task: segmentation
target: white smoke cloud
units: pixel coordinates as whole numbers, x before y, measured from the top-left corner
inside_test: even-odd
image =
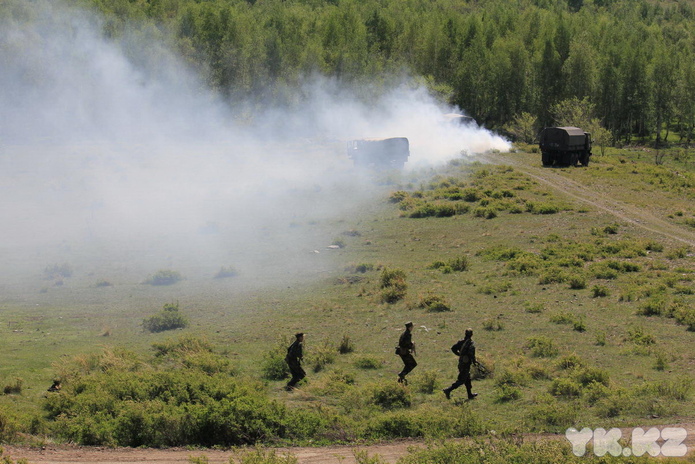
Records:
[[[212,92],[158,40],[156,31],[137,31],[151,36],[144,51],[127,35],[120,42],[104,39],[100,20],[85,12],[39,0],[19,18],[0,18],[0,213],[4,223],[0,236],[6,258],[13,249],[19,262],[31,255],[42,265],[80,251],[93,257],[92,272],[104,272],[99,266],[130,265],[130,260],[153,269],[187,262],[212,268],[240,262],[252,272],[269,263],[285,263],[284,273],[301,263],[295,257],[325,244],[326,237],[314,237],[305,225],[344,216],[374,195],[367,178],[355,172],[345,152],[345,141],[356,138],[408,136],[411,148],[410,166],[441,163],[462,155],[509,148],[508,142],[484,129],[451,125],[441,115],[455,110],[439,103],[422,88],[398,84],[368,106],[330,78],[308,78],[302,102],[290,108],[266,108],[250,114],[244,102],[225,102]]]

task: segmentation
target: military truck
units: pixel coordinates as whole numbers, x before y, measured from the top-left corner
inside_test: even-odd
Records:
[[[402,169],[409,158],[409,143],[407,138],[403,137],[394,137],[396,138],[374,139],[366,139],[352,140],[347,142],[347,152],[350,159],[352,159],[355,166],[369,168],[377,170],[396,169]]]
[[[542,156],[542,162],[543,166],[575,166],[579,163],[584,166],[588,166],[591,154],[591,138],[590,134],[577,127],[550,127],[542,130],[540,136],[540,148]]]

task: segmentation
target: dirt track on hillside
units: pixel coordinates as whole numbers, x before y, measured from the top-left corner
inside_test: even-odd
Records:
[[[574,180],[560,174],[553,168],[546,168],[538,166],[531,166],[513,158],[509,155],[485,155],[484,160],[491,163],[510,165],[538,182],[566,195],[575,200],[582,202],[609,213],[626,222],[685,244],[695,247],[695,232],[670,223],[657,217],[647,210],[613,198],[591,189]]]

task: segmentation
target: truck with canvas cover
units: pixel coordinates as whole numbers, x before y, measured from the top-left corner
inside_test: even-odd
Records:
[[[542,130],[540,136],[540,149],[542,156],[542,162],[543,166],[575,166],[579,163],[584,166],[588,166],[591,153],[591,138],[590,134],[577,127],[550,127]]]
[[[354,165],[358,167],[364,167],[378,170],[395,169],[402,169],[409,158],[409,143],[407,138],[403,137],[394,137],[396,138],[374,139],[366,139],[352,140],[347,143],[347,151],[349,158],[353,160]]]

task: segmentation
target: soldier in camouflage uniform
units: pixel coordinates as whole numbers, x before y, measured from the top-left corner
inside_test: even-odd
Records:
[[[398,375],[398,382],[407,385],[406,375],[414,369],[417,365],[413,355],[415,352],[415,346],[412,340],[413,322],[409,322],[405,324],[406,329],[400,336],[396,352],[401,358],[404,364],[402,371]]]
[[[470,371],[471,365],[477,362],[475,355],[475,346],[472,339],[473,329],[466,329],[464,339],[460,340],[451,347],[452,352],[459,357],[458,366],[459,373],[456,381],[449,387],[443,390],[447,399],[450,399],[450,393],[461,385],[465,385],[469,399],[474,399],[478,393],[472,393],[472,385]]]
[[[303,358],[303,350],[304,332],[295,334],[296,339],[288,348],[285,360],[289,367],[290,372],[292,376],[286,386],[286,390],[290,391],[294,389],[297,383],[307,375],[301,366],[301,362]]]

